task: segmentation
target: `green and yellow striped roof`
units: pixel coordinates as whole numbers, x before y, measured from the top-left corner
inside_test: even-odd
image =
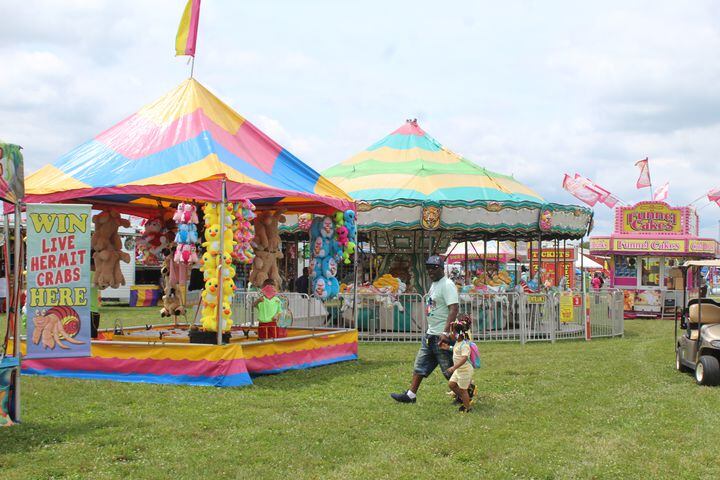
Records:
[[[538,193],[509,176],[496,173],[481,167],[447,149],[420,128],[415,120],[408,120],[406,124],[360,153],[339,164],[324,171],[323,176],[349,194],[353,199],[378,204],[411,203],[438,203],[442,204],[499,202],[504,203],[545,203]]]

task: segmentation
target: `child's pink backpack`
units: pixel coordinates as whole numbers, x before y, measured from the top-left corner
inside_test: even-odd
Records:
[[[469,341],[470,353],[469,360],[472,366],[477,369],[481,367],[481,360],[479,350],[477,346],[473,341]]]

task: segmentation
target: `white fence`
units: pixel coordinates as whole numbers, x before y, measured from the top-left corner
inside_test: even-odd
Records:
[[[534,341],[550,341],[586,338],[589,324],[590,337],[622,336],[624,331],[622,290],[605,289],[585,294],[585,303],[580,292],[572,292],[573,308],[561,307],[560,295],[556,293],[525,294],[516,292],[491,294],[460,294],[459,311],[470,315],[473,321],[472,333],[475,341],[518,341],[522,343]],[[419,341],[427,328],[426,306],[428,297],[417,294],[387,295],[365,294],[346,294],[328,302],[300,293],[280,293],[292,314],[294,327],[309,328],[357,328],[361,340],[386,342],[401,341]],[[233,300],[233,320],[236,325],[257,325],[256,310],[251,306],[260,293],[237,291]],[[357,298],[357,307],[353,315],[353,301]]]

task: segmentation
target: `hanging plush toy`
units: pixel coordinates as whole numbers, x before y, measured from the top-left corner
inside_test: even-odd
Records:
[[[328,278],[334,278],[337,273],[337,263],[334,257],[326,257],[323,262],[322,271],[322,275]]]
[[[313,214],[300,214],[298,217],[298,226],[301,230],[305,232],[309,232],[311,228],[313,220]]]
[[[95,226],[91,241],[91,246],[94,251],[93,258],[95,265],[94,285],[103,290],[108,287],[116,288],[126,283],[120,267],[120,260],[128,264],[131,256],[122,250],[122,243],[117,231],[120,226],[129,227],[131,222],[122,218],[117,211],[111,210],[102,212],[92,217]]]
[[[313,295],[318,298],[325,300],[328,298],[329,293],[327,289],[327,279],[322,276],[318,276],[315,280],[313,286]]]

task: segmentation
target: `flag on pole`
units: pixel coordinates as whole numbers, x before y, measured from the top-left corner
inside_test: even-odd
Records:
[[[653,198],[654,201],[664,201],[668,198],[669,188],[669,182],[666,182],[665,184],[655,190]]]
[[[188,0],[182,17],[179,26],[176,38],[176,56],[186,55],[195,57],[195,53],[201,0]]]
[[[587,204],[593,206],[600,200],[600,194],[589,188],[581,182],[576,180],[568,174],[565,173],[562,187],[578,199]]]
[[[579,182],[589,189],[595,192],[599,195],[598,200],[599,202],[604,204],[610,208],[613,208],[619,201],[619,199],[611,194],[612,193],[598,185],[589,179],[580,175],[576,173],[574,177],[575,181]]]
[[[638,179],[636,184],[636,188],[640,189],[641,188],[651,187],[651,182],[649,169],[648,158],[644,159],[635,163],[635,167],[636,166],[640,168],[640,175]]]

